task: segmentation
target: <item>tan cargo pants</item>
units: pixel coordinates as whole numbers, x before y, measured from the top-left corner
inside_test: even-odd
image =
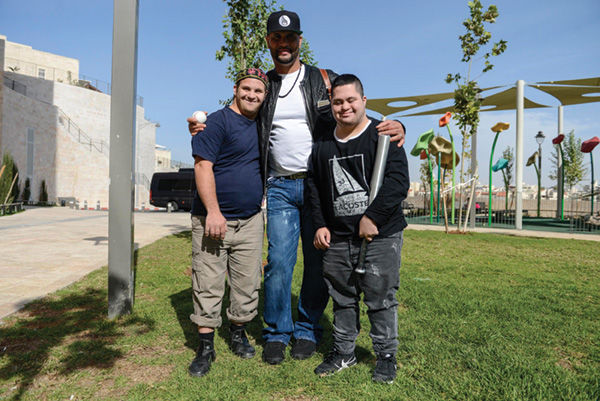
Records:
[[[246,323],[253,319],[257,314],[259,289],[261,280],[262,250],[264,223],[262,211],[249,218],[227,221],[227,230],[224,240],[217,240],[204,236],[204,228],[205,218],[201,216],[192,216],[192,285],[194,312],[189,318],[200,327],[218,328],[222,325],[221,312],[222,304],[227,276],[230,289],[230,304],[226,311],[228,319],[237,323]]]

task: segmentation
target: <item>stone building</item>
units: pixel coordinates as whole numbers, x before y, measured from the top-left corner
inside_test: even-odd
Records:
[[[107,92],[111,86],[106,84],[103,92],[88,81],[80,79],[78,60],[33,49],[29,46],[8,41],[5,36],[0,35],[0,78],[4,82],[0,87],[0,153],[10,152],[19,170],[21,193],[26,179],[30,180],[31,200],[38,200],[42,179],[46,183],[49,201],[59,202],[63,199],[75,199],[94,208],[99,201],[101,207],[108,207],[110,115],[110,96]],[[154,171],[156,123],[145,119],[142,103],[139,99],[136,114],[135,194],[137,207],[148,203],[149,181]]]

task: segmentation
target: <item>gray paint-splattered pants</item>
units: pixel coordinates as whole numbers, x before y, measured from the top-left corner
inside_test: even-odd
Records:
[[[361,241],[350,240],[331,243],[323,258],[323,275],[333,302],[334,314],[334,327],[333,331],[334,349],[345,354],[354,352],[356,338],[360,330],[359,309],[360,293],[364,293],[364,301],[368,309],[367,313],[371,324],[370,338],[371,337],[375,354],[396,354],[398,343],[397,338],[398,326],[396,293],[399,287],[399,271],[401,263],[401,251],[404,233],[401,231],[391,236],[375,239],[368,244],[365,262],[366,274],[357,274],[353,271],[358,259]]]

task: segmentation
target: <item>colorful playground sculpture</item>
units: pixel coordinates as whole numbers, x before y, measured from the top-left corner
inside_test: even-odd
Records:
[[[488,226],[492,227],[491,226],[492,214],[492,170],[493,156],[498,137],[501,132],[509,129],[510,125],[509,123],[499,122],[490,129],[495,133],[495,135],[491,151],[490,160],[489,167],[490,165],[489,174],[489,185],[488,190],[489,194],[488,211]]]
[[[492,167],[492,171],[494,172],[501,171],[503,175],[504,183],[508,182],[505,170],[508,166],[509,162],[507,159],[501,158]],[[507,191],[505,198],[505,208],[507,211],[508,207],[508,193]]]
[[[560,187],[561,201],[561,208],[560,212],[561,220],[564,220],[564,180],[565,176],[564,171],[564,155],[562,146],[562,142],[566,136],[563,134],[559,134],[558,136],[552,139],[552,144],[558,147],[560,153],[561,161],[561,182],[559,183]]]
[[[424,152],[427,159],[430,173],[430,214],[429,216],[430,224],[433,223],[433,171],[431,161],[428,150],[429,144],[434,138],[434,133],[433,128],[421,134],[418,139],[416,144],[410,152],[412,156],[421,156],[421,159],[424,159],[421,154]]]
[[[451,203],[451,223],[454,224],[455,222],[455,168],[458,161],[454,161],[451,167],[452,171],[452,180]],[[439,119],[439,127],[446,126],[450,137],[452,153],[453,151],[455,153],[454,141],[450,128],[449,123],[452,117],[452,112],[447,112]],[[439,170],[438,172],[438,178],[439,176]]]
[[[593,216],[594,214],[594,173],[593,156],[592,152],[595,147],[600,143],[600,139],[596,136],[583,142],[581,146],[581,153],[590,153],[591,169],[591,210],[590,215]]]
[[[428,144],[428,152],[438,160],[438,167],[444,167],[444,172],[440,180],[439,173],[438,176],[438,180],[442,182],[442,187],[441,191],[444,195],[442,200],[444,209],[444,219],[446,230],[448,229],[448,223],[446,199],[444,188],[445,180],[445,176],[447,169],[453,169],[459,161],[459,157],[453,150],[451,142],[441,136],[437,136]]]

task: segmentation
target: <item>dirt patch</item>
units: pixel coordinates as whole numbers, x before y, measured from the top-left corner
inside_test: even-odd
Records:
[[[37,349],[46,344],[44,340],[38,339],[29,339],[24,342],[22,338],[20,339],[16,339],[6,340],[0,343],[0,355],[4,356],[13,353],[20,353],[36,351]]]
[[[575,352],[568,352],[557,347],[554,348],[560,359],[554,364],[566,370],[572,371],[576,368],[583,366],[580,360],[586,356],[584,354]]]
[[[185,276],[190,277],[192,276],[192,268],[190,267],[188,267],[183,273]]]
[[[451,234],[456,234],[465,235],[469,234],[469,232],[457,230],[450,230],[446,233]]]

